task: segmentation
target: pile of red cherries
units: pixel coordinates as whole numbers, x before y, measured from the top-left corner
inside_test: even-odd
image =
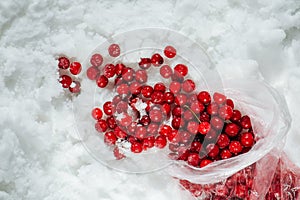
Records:
[[[92,116],[96,121],[95,128],[98,132],[103,133],[104,141],[108,146],[112,146],[116,159],[125,158],[123,143],[133,153],[139,153],[152,149],[158,149],[169,148],[169,158],[183,160],[193,167],[203,167],[216,160],[225,159],[247,152],[255,144],[255,138],[249,116],[243,114],[234,107],[234,102],[221,93],[216,92],[211,95],[208,91],[197,91],[196,84],[188,75],[189,69],[185,64],[177,64],[173,67],[165,63],[166,59],[173,59],[177,53],[175,48],[171,46],[166,46],[163,51],[165,57],[158,53],[154,53],[151,57],[141,58],[133,68],[121,62],[113,63],[103,63],[104,59],[100,53],[93,54],[90,58],[90,66],[87,70],[86,74],[89,79],[95,81],[98,88],[111,89],[116,95],[109,101],[105,101],[102,107],[95,107],[92,111]],[[157,71],[166,84],[159,80],[153,85],[148,84],[148,72],[150,68]],[[121,52],[119,44],[113,44],[108,47],[108,52],[111,57],[119,57]]]

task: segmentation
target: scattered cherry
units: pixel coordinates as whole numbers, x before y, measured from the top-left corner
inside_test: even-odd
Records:
[[[153,54],[151,58],[151,63],[156,67],[157,67],[163,64],[164,60],[162,56],[160,54],[156,53],[157,54]]]
[[[176,55],[176,49],[174,47],[170,46],[166,46],[164,50],[164,53],[166,57],[170,58],[174,58]]]
[[[72,62],[69,68],[70,72],[74,75],[78,75],[81,71],[82,68],[80,63],[78,62]]]
[[[108,49],[109,55],[113,57],[118,57],[120,54],[120,46],[117,44],[111,44]]]
[[[62,75],[61,77],[60,75],[59,81],[61,84],[63,88],[69,88],[72,83],[72,78],[70,76],[66,75]]]
[[[163,65],[160,69],[160,73],[163,78],[167,78],[166,79],[171,77],[173,73],[172,68],[168,65]]]
[[[92,55],[90,61],[90,63],[93,65],[91,66],[97,67],[101,66],[102,62],[103,64],[103,59],[102,55],[95,53],[97,54]]]
[[[64,57],[61,57],[57,60],[59,61],[58,66],[60,69],[68,69],[70,65],[70,60],[68,58]]]

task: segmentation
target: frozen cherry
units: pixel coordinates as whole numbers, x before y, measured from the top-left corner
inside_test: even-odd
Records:
[[[201,168],[206,166],[211,163],[212,163],[212,160],[207,159],[203,159],[200,163],[199,167],[200,165],[200,169]]]
[[[187,96],[184,94],[181,93],[179,94],[175,97],[175,104],[178,105],[186,105],[187,101]]]
[[[187,129],[190,133],[195,135],[196,133],[197,135],[199,123],[195,121],[189,121],[187,125]]]
[[[129,93],[129,86],[128,85],[124,83],[125,84],[121,84],[116,87],[116,90],[119,95],[124,95]]]
[[[226,100],[226,96],[220,93],[216,92],[213,94],[213,98],[216,103],[220,104],[224,104]]]
[[[218,112],[219,108],[217,103],[213,102],[209,104],[208,104],[206,109],[207,113],[211,115],[215,115],[219,113]]]
[[[200,161],[200,157],[198,153],[190,153],[187,159],[188,164],[194,166],[194,167],[198,166]]]
[[[121,153],[118,147],[115,147],[113,151],[114,157],[115,155],[116,160],[120,160],[126,157],[123,153]]]
[[[151,64],[151,59],[149,58],[141,58],[140,62],[138,63],[141,69],[146,69],[150,68]]]
[[[239,132],[240,130],[240,126],[236,125],[238,124],[232,123],[228,123],[230,124],[226,124],[225,131],[226,134],[232,137],[236,136]]]
[[[147,130],[145,126],[138,125],[135,133],[136,138],[141,139],[146,138]]]
[[[177,64],[174,68],[174,73],[179,74],[182,76],[186,76],[188,73],[188,67],[186,65],[182,64]]]
[[[182,88],[184,92],[185,91],[187,93],[189,93],[195,90],[196,86],[194,81],[190,79],[185,80],[182,84]]]
[[[214,158],[218,156],[219,152],[219,147],[216,145],[212,143],[210,144],[208,144],[206,148],[207,155],[212,158]]]
[[[106,132],[104,135],[104,142],[109,145],[114,145],[116,142],[117,138],[114,133],[113,131],[108,131],[110,132]]]
[[[163,114],[161,110],[159,109],[151,109],[149,113],[150,118],[152,122],[157,122],[155,123],[160,122],[161,122],[163,118]]]
[[[203,103],[204,104],[209,104],[211,102],[211,98],[210,94],[206,91],[201,91],[198,95],[197,97],[199,102]]]
[[[92,80],[96,80],[96,79],[100,73],[99,69],[93,66],[92,66],[88,68],[86,72],[88,79]]]
[[[194,117],[193,113],[189,110],[185,110],[183,114],[183,116],[184,120],[189,121],[190,121],[194,119]]]
[[[123,80],[127,81],[128,82],[132,81],[134,78],[135,71],[131,68],[125,68],[122,73],[122,76]]]
[[[131,94],[135,95],[139,95],[141,92],[141,84],[137,82],[131,82],[129,88]]]
[[[168,65],[163,65],[160,69],[160,73],[163,78],[167,78],[166,79],[171,77],[173,73],[172,68]]]
[[[135,76],[136,81],[140,83],[144,83],[147,82],[148,76],[146,71],[144,70],[137,70]]]
[[[146,98],[150,98],[152,93],[153,93],[153,88],[151,86],[145,85],[147,86],[143,86],[141,90],[141,94]]]
[[[242,128],[246,129],[250,129],[252,127],[250,117],[246,115],[242,117],[240,121],[240,126],[241,124]]]
[[[190,108],[195,114],[199,114],[200,112],[204,111],[205,108],[203,104],[197,101],[193,102],[192,101]]]
[[[161,149],[165,147],[167,143],[167,140],[165,136],[161,135],[157,136],[155,139],[155,144],[154,142],[155,147],[160,148]]]
[[[156,67],[157,67],[163,64],[164,60],[162,56],[160,54],[156,53],[157,54],[153,54],[151,58],[151,63]]]
[[[201,122],[199,125],[198,130],[200,133],[204,135],[208,133],[210,129],[211,128],[210,123],[206,122]]]
[[[72,83],[72,78],[70,76],[66,75],[62,75],[61,77],[60,75],[59,81],[61,84],[63,88],[69,88]]]
[[[80,90],[81,85],[79,81],[73,81],[69,88],[69,91],[72,93],[79,93],[81,89]]]
[[[223,128],[224,124],[224,120],[216,116],[212,117],[210,122],[213,127],[218,130],[221,130]]]
[[[95,125],[95,129],[99,132],[105,132],[107,130],[108,126],[106,120],[102,119],[98,120],[98,121]]]
[[[115,65],[115,73],[117,76],[121,76],[123,72],[124,69],[125,71],[126,66],[124,64],[120,63],[119,63]]]
[[[181,89],[181,84],[180,83],[176,81],[172,81],[169,86],[170,91],[175,94],[179,93]]]
[[[108,49],[109,55],[113,57],[118,57],[120,54],[120,46],[117,44],[111,44]]]
[[[222,149],[228,146],[230,142],[230,141],[229,137],[225,134],[220,134],[217,141],[218,146]]]
[[[218,112],[220,117],[223,119],[228,120],[230,119],[233,113],[232,107],[228,106],[229,105],[225,105],[221,107],[220,107]]]
[[[131,152],[136,153],[141,153],[143,149],[143,145],[139,142],[133,142],[131,146]]]
[[[143,149],[146,150],[149,148],[155,147],[154,146],[155,140],[154,136],[149,136],[151,137],[147,137],[143,139]]]
[[[69,69],[72,74],[74,75],[78,75],[80,73],[82,68],[80,63],[78,62],[72,62]]]
[[[103,75],[107,77],[108,78],[110,78],[114,76],[116,72],[116,67],[112,64],[106,64],[103,69]]]
[[[252,147],[254,143],[254,138],[253,134],[249,132],[246,132],[242,134],[240,140],[241,144],[245,147]]]
[[[102,110],[99,108],[95,108],[91,111],[93,112],[91,113],[93,118],[96,120],[100,120],[102,118],[103,114]]]
[[[68,58],[64,57],[61,57],[57,60],[59,61],[58,66],[60,69],[68,69],[70,65],[70,62]]]
[[[114,134],[115,134],[117,138],[125,139],[127,136],[126,132],[121,129],[121,128],[117,126],[114,130]]]
[[[90,64],[91,62],[92,66],[97,67],[101,66],[102,62],[103,64],[103,59],[102,55],[98,54],[94,54],[94,56],[93,54],[90,60]]]
[[[233,110],[232,115],[230,119],[230,120],[234,122],[238,122],[241,118],[241,112],[238,110]]]
[[[156,83],[154,86],[154,90],[156,91],[159,91],[163,93],[166,91],[166,87],[163,83],[159,82],[160,83]]]
[[[99,76],[96,82],[97,82],[98,87],[103,88],[105,88],[107,86],[108,82],[108,78],[106,76],[102,75],[100,76]]]
[[[108,101],[104,103],[103,106],[103,110],[106,115],[112,115],[113,114],[112,103],[111,101]]]
[[[227,149],[223,149],[220,154],[221,159],[227,159],[232,157],[232,156],[231,152]]]
[[[159,127],[158,125],[154,123],[150,123],[147,128],[147,133],[152,136],[157,134]]]
[[[176,49],[174,47],[170,46],[166,46],[164,50],[164,53],[166,57],[170,58],[174,58],[176,55]]]
[[[242,152],[243,147],[242,146],[240,142],[238,141],[231,141],[229,145],[229,151],[234,154],[240,154],[238,153]]]

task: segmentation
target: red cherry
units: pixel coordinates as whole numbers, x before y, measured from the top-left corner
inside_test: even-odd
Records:
[[[113,116],[108,116],[110,117],[107,117],[106,121],[109,128],[111,129],[115,129],[117,126],[115,119]]]
[[[80,73],[82,68],[80,63],[78,62],[72,62],[69,69],[72,74],[74,75],[78,75]]]
[[[195,90],[196,86],[194,81],[190,79],[188,79],[184,81],[182,85],[183,92],[184,90],[186,93],[190,93]]]
[[[135,76],[136,81],[140,83],[144,83],[147,82],[148,76],[146,71],[144,70],[137,70]]]
[[[218,112],[220,117],[223,119],[228,120],[230,119],[233,114],[233,112],[232,107],[228,106],[229,105],[225,105],[221,107],[220,107]]]
[[[134,79],[135,71],[131,68],[125,68],[122,73],[122,79],[125,81],[129,82],[133,80]]]
[[[174,72],[171,76],[171,80],[174,81],[176,81],[182,83],[184,80],[184,76],[183,76],[180,74],[174,71]]]
[[[210,144],[208,144],[206,148],[206,151],[209,157],[214,158],[218,156],[219,152],[219,147],[216,145],[212,143]]]
[[[165,103],[162,105],[162,108],[164,112],[167,116],[170,116],[171,108],[171,106],[169,104]]]
[[[201,113],[199,118],[201,122],[209,122],[210,120],[210,115],[208,113],[204,112]]]
[[[95,129],[99,132],[105,132],[107,130],[108,126],[106,122],[106,120],[101,119],[99,120],[98,121],[95,125]]]
[[[156,67],[157,67],[163,64],[164,60],[162,56],[160,54],[156,53],[157,54],[153,54],[151,58],[151,63]]]
[[[96,79],[100,73],[99,69],[95,67],[91,66],[93,67],[89,67],[86,72],[87,76],[90,80],[96,80]]]
[[[80,90],[81,85],[79,81],[73,81],[69,88],[69,91],[72,93],[79,93],[81,89]]]
[[[136,153],[141,153],[143,149],[143,145],[141,143],[137,142],[133,142],[131,146],[131,152]]]
[[[227,149],[223,149],[220,154],[221,159],[227,159],[232,157],[232,156],[231,152]]]
[[[155,104],[162,104],[164,99],[163,100],[164,95],[163,93],[158,91],[154,91],[151,95],[151,101]]]
[[[163,114],[161,110],[159,109],[151,109],[149,113],[150,118],[152,122],[157,122],[155,123],[160,122],[161,122],[163,118]]]
[[[151,86],[145,85],[147,86],[143,86],[141,90],[141,94],[146,98],[150,98],[152,93],[153,93],[153,88]]]
[[[170,133],[171,135],[172,129],[169,125],[165,125],[165,124],[160,128],[159,133],[159,134],[167,137]]]
[[[131,94],[135,95],[139,95],[141,92],[141,84],[137,82],[131,82],[129,88]]]
[[[154,147],[155,139],[153,136],[149,136],[151,137],[147,137],[143,139],[143,149],[146,150],[149,148],[150,148]]]
[[[176,49],[174,47],[170,46],[166,46],[164,50],[164,53],[166,57],[170,58],[174,58],[176,55]]]
[[[188,73],[188,67],[186,65],[182,64],[177,64],[174,68],[174,73],[180,74],[182,76],[186,76]]]
[[[132,122],[132,116],[131,116],[126,113],[125,115],[124,113],[124,115],[120,122],[119,121],[120,125],[122,125],[124,127],[128,127]]]
[[[201,91],[198,95],[197,97],[199,102],[203,103],[204,104],[209,104],[211,102],[211,98],[209,93],[206,91]]]
[[[216,116],[215,116],[213,117],[212,117],[210,122],[213,127],[218,130],[221,130],[223,128],[224,124],[224,119],[222,119]]]
[[[175,98],[173,93],[171,92],[167,92],[165,93],[164,94],[163,98],[164,102],[165,102],[169,104],[172,104],[173,103]]]
[[[102,76],[99,76],[96,82],[97,82],[98,87],[103,88],[105,88],[107,86],[108,82],[107,76],[106,78],[104,75],[100,75]]]
[[[68,69],[70,65],[70,62],[68,58],[64,57],[61,57],[57,60],[59,61],[58,66],[60,69]]]
[[[126,113],[128,109],[128,103],[124,101],[121,100],[121,101],[116,104],[115,105],[113,101],[112,103],[114,106],[117,113]]]
[[[240,121],[240,126],[241,124],[242,128],[246,129],[250,129],[252,127],[250,117],[246,115],[242,117]]]
[[[154,123],[150,123],[147,128],[147,131],[148,135],[152,136],[157,135],[157,134],[159,127],[158,125]]]
[[[182,111],[181,107],[177,105],[177,106],[174,107],[172,111],[172,115],[176,117],[181,117]]]
[[[215,115],[218,114],[218,110],[219,108],[217,103],[213,102],[209,104],[208,103],[207,110],[206,108],[207,113],[211,115]]]
[[[127,132],[129,134],[134,135],[136,131],[137,125],[137,123],[135,122],[131,122],[130,124],[126,126]]]
[[[163,78],[167,78],[166,79],[171,77],[173,73],[172,68],[168,65],[163,65],[160,69],[160,73]]]
[[[230,141],[229,137],[225,134],[220,134],[217,141],[218,146],[222,149],[228,146],[230,142]]]
[[[116,159],[116,160],[120,160],[126,157],[123,153],[121,153],[118,147],[115,147],[113,151],[114,155]]]
[[[170,91],[175,94],[179,93],[181,89],[181,84],[180,83],[176,81],[172,81],[169,86]]]
[[[210,123],[206,122],[201,122],[199,125],[198,130],[200,133],[204,135],[208,133],[210,129],[211,128]]]
[[[141,69],[145,69],[145,70],[149,68],[150,68],[151,64],[151,59],[149,58],[141,58],[140,62],[138,63]]]
[[[117,44],[111,44],[108,49],[109,55],[112,57],[118,57],[120,54],[120,46]]]
[[[238,122],[241,118],[241,112],[238,110],[233,110],[232,115],[230,119],[230,120],[234,122]]]
[[[194,117],[193,113],[189,110],[185,110],[183,114],[183,117],[185,121],[190,121],[194,119]]]
[[[116,87],[116,90],[119,95],[125,95],[129,93],[129,86],[128,85],[124,83],[125,84],[121,84]]]
[[[178,159],[178,160],[182,160],[187,161],[188,157],[190,153],[189,150],[185,150],[187,149],[183,150],[182,152],[179,152],[179,156],[180,155]]]
[[[106,76],[108,78],[110,78],[114,76],[116,72],[116,67],[112,64],[106,64],[103,69],[103,73],[105,77]]]
[[[103,114],[102,110],[99,108],[95,108],[91,111],[93,112],[91,113],[93,118],[96,120],[100,120],[102,118]]]
[[[225,133],[230,136],[232,137],[236,136],[239,132],[240,130],[240,126],[236,125],[238,124],[232,123],[230,123],[226,125],[225,129]]]
[[[195,135],[196,133],[197,135],[199,123],[195,121],[189,121],[187,125],[187,129],[190,133]]]
[[[213,94],[213,98],[214,100],[217,104],[221,104],[225,103],[226,99],[226,96],[220,93],[216,92]]]
[[[114,145],[116,142],[117,138],[114,133],[113,131],[108,131],[110,132],[106,132],[104,135],[104,142],[108,145]]]
[[[154,91],[159,91],[163,93],[165,93],[166,89],[166,87],[163,83],[159,82],[160,83],[156,83],[154,86]]]
[[[145,126],[143,126],[139,125],[138,127],[137,125],[136,133],[135,134],[136,138],[141,139],[142,139],[146,138],[147,130]]]
[[[90,64],[91,62],[92,66],[97,67],[101,66],[102,62],[103,64],[103,59],[102,55],[98,54],[94,54],[94,56],[93,54],[90,60]]]
[[[191,144],[190,149],[190,151],[199,153],[202,147],[202,144],[201,143],[197,141],[193,141]]]
[[[177,130],[180,128],[181,122],[181,118],[179,117],[174,117],[171,122],[173,128]]]
[[[142,118],[140,119],[140,123],[145,126],[149,125],[151,121],[149,116],[147,115],[146,115],[142,116]]]
[[[235,187],[234,191],[233,192],[236,197],[243,199],[246,197],[248,191],[246,186],[242,184],[237,184]]]
[[[231,99],[227,99],[226,101],[226,105],[230,106],[233,110],[234,108],[234,104],[232,100]]]
[[[69,88],[72,83],[72,78],[70,76],[66,75],[62,75],[61,77],[60,75],[59,81],[61,84],[63,88]]]
[[[197,101],[193,102],[192,101],[190,108],[195,114],[199,114],[199,113],[204,111],[205,108],[203,104]]]
[[[117,76],[121,76],[126,67],[124,64],[120,63],[119,63],[115,65],[115,73]]]
[[[127,136],[126,132],[121,129],[121,128],[117,126],[114,130],[114,134],[115,134],[117,138],[125,139]]]
[[[176,94],[175,100],[175,104],[178,105],[186,105],[187,103],[187,96],[184,94],[178,94],[177,96]]]
[[[106,115],[112,115],[113,114],[112,103],[111,101],[108,101],[104,103],[103,106],[103,110]]]
[[[165,136],[161,135],[157,136],[155,139],[155,144],[154,142],[155,147],[160,148],[161,149],[165,147],[167,143],[167,140]]]
[[[254,138],[253,134],[249,132],[246,132],[242,134],[240,140],[241,144],[245,147],[252,147],[254,143]]]
[[[174,139],[177,135],[178,137],[178,130],[176,130],[172,129],[172,130],[167,136],[168,140],[172,142],[175,142],[176,143],[176,141],[174,141]]]
[[[212,163],[212,160],[204,159],[200,162],[200,166],[199,164],[200,168],[201,168],[206,166],[211,163]]]
[[[243,147],[242,146],[240,142],[238,141],[231,141],[229,145],[229,151],[234,154],[240,154],[238,153],[242,152]]]
[[[188,164],[193,166],[195,167],[199,165],[200,161],[200,157],[198,153],[190,153],[187,159]]]
[[[179,130],[180,140],[181,143],[186,144],[190,142],[191,140],[192,135],[188,132],[184,130]],[[183,127],[183,125],[179,125],[182,127]],[[180,121],[182,122],[185,120]]]

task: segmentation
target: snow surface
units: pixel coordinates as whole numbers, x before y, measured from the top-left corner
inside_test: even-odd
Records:
[[[84,199],[119,200],[186,199],[178,192],[175,181],[160,172],[143,175],[125,174],[107,169],[92,158],[83,147],[74,128],[71,101],[67,99],[57,81],[56,62],[55,57],[59,54],[65,54],[82,62],[93,49],[111,35],[141,27],[166,27],[182,33],[204,45],[207,51],[224,77],[263,78],[285,95],[293,120],[287,141],[286,150],[293,160],[300,166],[299,154],[300,150],[300,111],[300,0],[293,0],[217,0],[213,1],[199,0],[170,0],[166,1],[126,0],[112,1],[108,0],[74,1],[61,0],[45,1],[29,0],[13,1],[1,0],[0,6],[0,120],[0,200],[80,200]]]

